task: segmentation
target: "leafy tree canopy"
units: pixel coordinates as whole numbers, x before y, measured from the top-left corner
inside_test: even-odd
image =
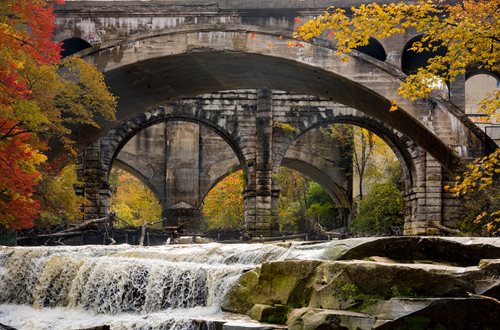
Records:
[[[324,36],[333,39],[337,46],[337,55],[348,61],[346,55],[356,48],[368,45],[370,36],[380,40],[395,35],[415,31],[423,35],[422,39],[413,43],[410,50],[419,53],[426,51],[436,52],[442,47],[446,48],[445,54],[432,57],[426,66],[420,68],[401,83],[399,94],[412,100],[426,97],[441,84],[454,81],[458,75],[465,74],[470,68],[493,72],[500,72],[500,3],[496,0],[466,0],[452,3],[440,0],[420,0],[414,3],[398,2],[380,5],[376,3],[351,8],[352,15],[339,8],[332,8],[296,29],[295,36],[304,40],[309,40],[315,37]],[[500,117],[500,90],[495,90],[481,104],[481,111]]]
[[[102,75],[96,68],[77,57],[67,58],[61,61],[60,56],[61,46],[52,40],[54,25],[53,3],[62,4],[62,0],[5,0],[0,2],[0,172],[0,225],[14,229],[30,227],[40,210],[40,202],[33,198],[34,188],[41,176],[38,166],[47,160],[43,153],[47,149],[50,138],[62,141],[71,151],[68,124],[84,124],[97,125],[93,117],[98,114],[107,120],[113,120],[116,101],[106,88]]]

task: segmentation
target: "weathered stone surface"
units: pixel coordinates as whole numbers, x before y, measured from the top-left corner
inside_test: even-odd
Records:
[[[316,260],[294,260],[265,263],[260,267],[244,274],[239,282],[228,295],[223,305],[224,310],[246,314],[258,320],[277,322],[283,311],[290,310],[283,322],[287,321],[290,329],[368,329],[374,326],[383,326],[387,329],[392,329],[389,324],[402,325],[433,316],[441,308],[447,312],[447,318],[464,311],[455,310],[453,306],[473,306],[476,301],[488,311],[493,310],[496,305],[500,284],[500,258],[482,260],[474,266],[455,266],[431,263],[430,259],[424,263],[414,263],[413,259],[404,264],[381,256],[379,261],[353,260],[322,261]],[[460,246],[456,251],[465,255],[468,262],[479,259],[481,255],[496,256],[497,239],[445,239],[443,245],[449,244],[447,248]],[[334,243],[326,257],[344,257],[353,248],[351,254],[363,259],[371,254],[362,246],[385,247],[391,244],[382,238],[380,245],[375,245],[376,239],[352,239]],[[498,311],[484,316],[487,320],[477,324],[488,325],[498,316]],[[452,259],[453,254],[444,248],[445,253],[437,254]],[[402,241],[398,238],[393,238],[397,247],[401,248]],[[428,240],[435,244],[435,238],[421,238],[422,242]],[[420,256],[419,246],[414,255]],[[385,249],[374,249],[375,254]],[[452,328],[455,323],[451,322],[446,323]],[[411,244],[405,247],[410,249],[415,247]],[[405,252],[408,257],[412,252]]]
[[[322,329],[326,330],[349,329],[371,329],[376,320],[369,315],[355,312],[338,310],[328,310],[313,308],[294,309],[290,312],[287,324],[289,330],[307,330]]]
[[[493,259],[500,258],[500,239],[496,238],[487,239],[432,237],[396,237],[378,238],[372,237],[370,238],[359,238],[334,241],[331,247],[325,252],[324,259],[335,260],[363,259],[375,256],[389,258],[401,262],[428,262],[460,265],[464,266],[471,265],[477,265],[481,259]]]
[[[307,305],[311,293],[311,289],[308,283],[315,272],[316,267],[320,265],[322,261],[288,261],[286,262],[277,262],[265,263],[260,267],[244,274],[230,292],[222,305],[222,309],[231,312],[246,314],[255,304],[278,305],[283,305],[291,307],[302,307]]]

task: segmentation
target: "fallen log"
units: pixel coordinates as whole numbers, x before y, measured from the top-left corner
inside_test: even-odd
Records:
[[[430,222],[430,226],[440,230],[440,231],[448,233],[455,235],[463,235],[463,234],[460,230],[447,227],[444,226],[439,224],[431,223]]]
[[[58,233],[72,232],[76,230],[78,230],[87,226],[91,224],[101,223],[105,223],[109,221],[113,218],[109,217],[105,217],[103,218],[102,218],[87,220],[80,224],[76,225],[73,226],[73,227],[57,232]]]

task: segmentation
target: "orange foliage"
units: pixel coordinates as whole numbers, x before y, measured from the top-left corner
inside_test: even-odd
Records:
[[[0,224],[11,229],[20,229],[32,227],[32,221],[37,215],[41,204],[37,201],[32,199],[35,185],[40,177],[40,173],[36,170],[35,166],[44,161],[45,157],[26,143],[31,138],[31,134],[27,133],[16,135],[17,131],[14,129],[12,137],[4,141],[0,141],[0,177]],[[1,128],[0,133],[4,133],[5,128]]]
[[[208,220],[208,224],[209,228],[239,228],[243,226],[244,199],[243,194],[244,181],[242,171],[239,171],[228,176],[214,187],[207,195],[204,200],[203,213],[204,217]]]
[[[34,147],[43,148],[44,144],[32,133],[33,127],[25,127],[26,113],[31,113],[32,107],[28,107],[27,111],[21,116],[15,110],[31,96],[31,82],[23,74],[23,70],[27,65],[37,68],[58,63],[60,59],[60,46],[51,40],[54,27],[54,18],[52,4],[44,0],[3,0],[0,5],[0,225],[12,229],[28,228],[32,226],[32,221],[38,214],[41,203],[31,198],[40,175],[35,167],[47,159]],[[58,0],[53,3],[63,3]]]

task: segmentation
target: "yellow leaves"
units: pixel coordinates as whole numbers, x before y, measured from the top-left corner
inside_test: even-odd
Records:
[[[498,7],[498,0],[467,0],[451,4],[435,1],[420,0],[415,3],[400,2],[381,5],[374,3],[351,8],[353,15],[347,15],[345,11],[339,8],[330,7],[325,13],[305,22],[295,30],[294,37],[301,40],[309,40],[316,37],[328,37],[336,44],[338,56],[349,53],[353,49],[367,44],[370,37],[379,38],[388,38],[395,34],[405,34],[409,28],[424,36],[422,40],[412,45],[411,49],[417,53],[439,50],[444,41],[447,51],[445,55],[432,58],[426,66],[406,79],[397,91],[400,95],[413,101],[420,98],[427,98],[432,91],[453,80],[455,76],[462,74],[471,66],[483,70],[495,72],[500,71],[500,47],[498,47],[498,35],[500,35],[500,11],[491,9]],[[500,92],[498,91],[483,101],[480,106],[483,112],[499,117],[500,101]]]
[[[285,132],[294,133],[295,133],[299,130],[297,128],[292,125],[288,123],[278,121],[274,121],[276,122],[273,122],[273,127],[274,127],[281,130]]]
[[[391,100],[391,105],[389,109],[389,111],[392,111],[390,112],[398,110],[397,102],[395,100]]]
[[[13,61],[12,62],[12,63],[16,70],[22,70],[24,67],[24,63],[26,63],[22,60],[15,60]]]
[[[203,217],[207,220],[208,228],[240,228],[243,224],[243,214],[244,206],[243,195],[244,179],[242,170],[229,175],[215,186],[206,196],[203,203]]]
[[[479,105],[478,112],[487,114],[492,116],[495,120],[500,122],[500,89],[496,89],[495,91],[488,93],[486,97],[482,100],[480,101]]]
[[[153,192],[149,189],[138,179],[124,171],[112,169],[112,176],[117,176],[116,182],[114,182],[116,190],[116,194],[112,195],[110,203],[111,210],[116,213],[118,218],[126,224],[133,226],[139,226],[146,222],[150,222],[159,221],[161,217],[161,208],[159,203]]]
[[[63,62],[64,68],[62,74],[64,81],[62,81],[63,87],[61,91],[56,97],[56,107],[63,109],[65,113],[71,114],[71,123],[81,123],[95,126],[99,125],[94,121],[94,116],[99,115],[110,121],[115,119],[116,98],[108,90],[104,82],[104,78],[97,68],[76,56],[67,57]]]
[[[448,190],[457,197],[476,190],[482,190],[491,185],[494,181],[495,174],[499,173],[500,148],[497,148],[493,153],[480,159],[476,159],[471,163],[467,165],[467,171],[461,176],[456,176],[454,185]]]

